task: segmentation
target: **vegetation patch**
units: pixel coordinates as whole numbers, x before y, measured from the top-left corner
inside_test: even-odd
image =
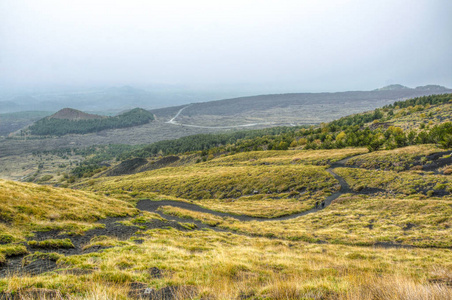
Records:
[[[227,199],[223,200],[217,199],[207,199],[196,201],[202,206],[217,211],[229,213],[236,215],[244,215],[263,218],[274,218],[282,216],[289,215],[309,210],[315,207],[315,203],[323,201],[330,192],[320,191],[318,192],[288,193],[284,193],[273,195],[262,195],[244,196],[237,199]]]
[[[29,246],[37,248],[44,248],[48,249],[57,248],[74,248],[74,246],[72,242],[69,238],[64,238],[66,239],[50,239],[42,241],[29,241],[28,244]]]
[[[0,245],[0,265],[6,262],[6,258],[10,256],[22,255],[27,253],[28,252],[25,246],[20,244],[9,244],[7,245]]]
[[[2,192],[0,195],[0,227],[4,236],[9,235],[9,239],[20,240],[24,240],[25,236],[36,230],[50,230],[54,229],[65,230],[68,232],[79,232],[93,228],[94,222],[102,218],[117,216],[129,216],[136,215],[137,211],[132,205],[119,200],[97,195],[93,193],[38,185],[34,184],[0,180],[0,189]]]
[[[452,188],[452,180],[449,176],[439,175],[418,174],[413,172],[402,172],[375,170],[371,170],[348,168],[338,168],[334,171],[345,179],[352,189],[357,190],[365,188],[374,188],[383,190],[390,194],[413,195],[418,194],[427,195],[428,192],[432,192],[427,196],[445,196],[449,195]]]
[[[122,242],[115,238],[102,235],[98,236],[93,237],[87,245],[83,246],[82,250],[85,251],[91,248],[95,248],[97,249],[114,247],[114,246],[127,244],[126,242]]]
[[[351,158],[346,164],[350,166],[357,166],[361,168],[389,170],[401,171],[408,170],[418,165],[428,164],[428,156],[435,153],[444,151],[444,149],[439,148],[435,145],[418,145],[416,146],[410,146],[391,150],[377,151]]]
[[[292,164],[311,165],[327,165],[348,157],[366,153],[369,151],[365,148],[345,148],[347,149],[327,150],[294,150],[284,151],[280,150],[270,151],[258,151],[244,152],[217,158],[209,162],[209,164],[222,166],[239,165],[251,166],[256,165],[288,165]]]
[[[275,237],[294,241],[298,240],[312,242],[324,242],[353,245],[371,245],[386,244],[395,247],[402,245],[421,247],[432,247],[447,248],[452,246],[452,242],[447,237],[452,234],[452,208],[449,201],[439,200],[424,200],[373,198],[366,196],[354,196],[346,195],[337,199],[327,209],[298,218],[284,221],[269,221],[261,222],[255,221],[241,222],[236,219],[214,216],[208,213],[195,212],[184,209],[167,206],[162,208],[163,213],[185,218],[199,220],[206,224],[254,236]]]
[[[0,245],[3,244],[8,244],[14,242],[15,239],[13,235],[4,233],[1,233],[0,236]]]
[[[37,251],[24,257],[22,260],[22,266],[26,266],[37,260],[45,260],[58,261],[61,257],[65,256],[54,252],[47,252],[45,253]]]
[[[188,230],[193,230],[197,228],[197,225],[193,223],[189,223],[179,222],[179,226],[180,225],[184,228]]]

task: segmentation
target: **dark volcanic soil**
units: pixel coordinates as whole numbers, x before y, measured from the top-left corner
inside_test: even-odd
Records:
[[[29,254],[37,252],[48,253],[53,252],[65,255],[73,255],[84,254],[92,252],[97,252],[106,248],[99,246],[90,247],[83,251],[84,246],[89,244],[92,238],[98,236],[104,236],[115,237],[121,240],[126,240],[133,236],[138,236],[136,232],[141,229],[136,226],[127,226],[116,222],[125,220],[125,218],[108,218],[99,221],[99,223],[104,224],[106,228],[99,228],[87,231],[84,235],[74,235],[60,234],[60,231],[55,230],[44,232],[36,232],[32,240],[41,241],[52,239],[62,239],[69,238],[73,244],[75,248],[46,248],[32,247],[26,244]],[[14,274],[21,274],[36,275],[53,270],[57,268],[56,262],[48,258],[38,259],[23,267],[23,255],[20,256],[10,257],[5,265],[0,266],[0,278]],[[172,221],[153,220],[152,222],[144,223],[138,225],[147,229],[172,227],[182,231],[187,229],[176,222]]]
[[[104,175],[109,176],[115,176],[131,174],[136,173],[136,170],[140,167],[146,164],[147,164],[147,160],[143,158],[132,158],[134,159],[127,160],[122,162],[118,165],[107,171]]]
[[[116,166],[104,173],[104,175],[109,176],[117,176],[131,174],[153,170],[163,168],[168,166],[175,162],[177,162],[180,158],[177,156],[166,156],[157,161],[149,162],[143,158],[135,158],[121,162],[120,164]]]

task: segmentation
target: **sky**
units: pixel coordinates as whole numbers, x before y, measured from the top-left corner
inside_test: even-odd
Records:
[[[158,1],[120,0],[0,0],[0,88],[61,85],[72,86],[121,85],[142,86],[157,84],[180,85],[198,87],[251,87],[255,89],[295,92],[324,91],[369,90],[390,84],[399,83],[412,87],[429,84],[452,85],[452,0],[295,0],[246,0],[208,1],[194,0],[186,1],[166,0]]]

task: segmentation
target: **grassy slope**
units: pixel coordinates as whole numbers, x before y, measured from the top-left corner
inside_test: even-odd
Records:
[[[111,179],[104,182],[94,183],[92,189],[107,192],[120,193],[124,190],[133,195],[137,192],[140,197],[153,196],[151,192],[157,192],[160,198],[168,196],[198,201],[206,206],[209,202],[222,203],[224,207],[230,203],[228,211],[240,214],[246,213],[250,214],[246,207],[233,205],[236,201],[243,203],[249,201],[269,202],[273,199],[282,198],[287,205],[291,204],[298,206],[296,201],[289,198],[298,199],[305,190],[312,194],[324,189],[330,191],[335,189],[335,179],[325,171],[323,167],[295,165],[287,166],[225,167],[211,167],[206,164],[201,164],[197,166],[178,168],[170,168],[148,172],[141,174]],[[277,207],[281,208],[281,203],[277,200],[272,202],[275,209],[268,213],[277,213]],[[258,214],[266,213],[258,210]],[[253,195],[256,190],[259,194]]]
[[[366,152],[366,149],[343,149],[341,150],[306,151],[277,151],[240,153],[232,156],[221,157],[203,163],[180,167],[160,169],[128,176],[110,177],[90,180],[88,189],[116,195],[132,195],[138,198],[148,197],[153,198],[187,199],[212,209],[238,214],[245,214],[254,216],[269,217],[308,210],[313,207],[316,200],[323,199],[325,195],[337,190],[337,182],[330,174],[325,171],[325,166],[318,166],[344,158],[348,156]]]
[[[47,288],[57,288],[64,293],[75,294],[75,299],[126,299],[129,282],[145,282],[154,288],[169,285],[195,285],[201,294],[212,299],[236,299],[245,293],[255,298],[286,299],[310,299],[314,297],[325,299],[392,299],[396,296],[400,299],[424,299],[428,296],[432,299],[445,299],[450,293],[444,287],[429,283],[433,280],[444,280],[452,268],[452,256],[443,250],[366,248],[337,245],[321,245],[292,241],[272,240],[264,238],[253,238],[227,233],[219,233],[208,231],[195,231],[183,232],[172,229],[168,230],[151,230],[143,233],[144,244],[137,245],[129,241],[103,252],[62,258],[59,262],[67,266],[94,270],[94,272],[78,277],[63,272],[56,276],[51,273],[33,277],[12,277],[8,279],[0,279],[0,289],[13,290],[21,286],[39,286]],[[163,278],[152,278],[149,271],[153,266],[163,270]]]
[[[449,238],[452,234],[452,209],[450,205],[451,201],[438,200],[420,201],[412,200],[362,196],[354,196],[346,195],[339,198],[327,209],[288,221],[248,222],[240,222],[234,219],[217,217],[206,213],[197,213],[182,209],[168,206],[161,209],[167,214],[174,215],[185,218],[201,220],[205,223],[242,233],[258,236],[275,237],[291,241],[298,240],[313,242],[325,242],[337,244],[356,245],[371,245],[386,244],[395,246],[400,245],[423,247],[439,247],[448,248],[452,247],[452,242]]]
[[[429,125],[439,124],[452,121],[452,104],[448,103],[440,105],[433,105],[426,108],[420,111],[416,111],[412,108],[403,108],[395,109],[393,117],[388,120],[393,123],[394,126],[400,127],[405,130],[410,129],[419,129],[420,125],[424,123],[424,124]]]
[[[263,151],[245,152],[218,158],[210,162],[211,163],[217,165],[258,165],[262,164],[283,165],[295,164],[314,165],[324,165],[335,162],[350,156],[366,153],[368,149],[360,148],[352,148],[354,149],[318,150],[314,151],[310,150],[306,151]]]
[[[93,227],[93,223],[99,219],[109,216],[123,216],[135,214],[136,210],[129,204],[115,199],[97,195],[89,192],[79,191],[68,189],[55,188],[28,183],[22,183],[4,180],[0,180],[0,238],[8,239],[14,241],[21,241],[33,231],[39,230],[62,229],[69,232],[79,232]]]
[[[311,151],[275,151],[242,153],[218,158],[190,167],[169,168],[122,177],[97,179],[89,189],[129,195],[149,196],[153,199],[170,198],[195,200],[200,205],[218,211],[264,217],[272,217],[307,210],[313,207],[315,201],[324,199],[330,192],[337,190],[336,181],[324,172],[324,167],[311,165],[332,162],[350,155],[362,154],[349,160],[349,164],[371,166],[377,169],[389,166],[410,165],[421,157],[444,150],[431,145],[420,145],[385,151],[363,154],[366,150],[354,149]],[[253,222],[242,223],[229,218],[222,218],[169,207],[164,209],[167,213],[199,219],[218,226],[254,235],[271,236],[292,240],[325,241],[332,243],[371,245],[381,243],[401,244],[425,247],[451,247],[450,238],[452,221],[450,205],[452,198],[447,194],[452,188],[450,176],[410,171],[399,172],[393,171],[369,170],[358,168],[336,168],[335,172],[343,177],[354,191],[365,191],[369,188],[375,189],[370,195],[352,196],[344,195],[326,210],[289,221],[273,221],[269,223]],[[312,192],[296,194],[289,190],[305,187]],[[286,184],[293,179],[297,185]],[[246,190],[245,195],[233,193]],[[249,195],[255,190],[260,192],[255,195]],[[274,193],[268,194],[268,188]],[[157,194],[149,193],[158,190]]]
[[[428,144],[426,145],[421,145],[411,146],[390,150],[386,150],[374,152],[349,159],[346,165],[353,166],[357,166],[361,168],[391,170],[402,171],[413,167],[416,162],[422,162],[427,163],[427,158],[422,158],[434,153],[446,151],[434,145]]]
[[[419,174],[416,172],[404,172],[402,173],[393,171],[371,170],[344,168],[336,169],[337,174],[343,176],[354,190],[358,191],[367,188],[371,188],[380,189],[385,192],[403,197],[410,195],[418,194],[421,198],[424,195],[430,196],[437,195],[446,195],[449,199],[452,188],[452,179],[450,176],[442,175],[435,175]]]
[[[143,243],[136,245],[132,239],[120,242],[114,239],[101,239],[93,241],[92,245],[114,246],[106,251],[57,258],[60,268],[93,270],[79,277],[63,271],[31,277],[12,277],[0,279],[0,290],[15,291],[22,287],[40,287],[59,290],[64,294],[70,294],[76,299],[126,299],[128,291],[128,283],[138,281],[154,288],[170,285],[195,285],[200,294],[215,299],[233,299],[245,294],[258,298],[285,299],[316,298],[331,299],[392,299],[396,296],[400,299],[430,298],[435,299],[447,299],[452,293],[445,285],[437,285],[432,282],[449,282],[452,277],[452,256],[448,249],[391,249],[335,245],[335,243],[344,244],[400,243],[405,245],[450,247],[450,205],[445,200],[432,200],[428,201],[357,196],[343,196],[324,211],[289,221],[253,222],[242,223],[221,219],[214,220],[218,226],[249,234],[255,237],[209,231],[193,231],[183,232],[172,229],[157,229],[143,232]],[[0,181],[8,196],[0,201],[15,212],[10,214],[18,237],[31,229],[20,220],[32,220],[40,229],[72,224],[91,226],[92,221],[103,215],[133,213],[130,204],[85,192],[4,181]],[[292,164],[302,160],[317,153],[321,161],[333,152],[293,151],[270,155],[253,153],[231,156],[209,161],[203,167],[218,170],[231,160],[237,162],[237,168],[255,168],[260,159],[273,161],[274,165],[263,165],[269,167],[319,168],[322,173],[323,167]],[[0,247],[8,254],[21,253],[24,249],[12,243]],[[163,278],[152,278],[149,269],[158,267],[163,273]],[[212,221],[212,215],[198,215],[193,217]],[[107,179],[121,183],[120,177]],[[180,168],[171,168],[170,173],[174,174]],[[319,239],[330,244],[316,244]],[[79,204],[86,206],[81,210]],[[178,211],[187,215],[192,213]]]
[[[410,165],[421,157],[444,150],[431,145],[420,145],[385,151],[363,154],[366,150],[354,149],[311,151],[283,151],[249,152],[222,157],[191,167],[168,168],[124,177],[98,179],[89,189],[104,191],[115,190],[119,193],[132,194],[143,189],[149,189],[142,196],[160,199],[167,195],[181,199],[194,199],[198,204],[219,211],[256,216],[271,217],[311,209],[316,200],[323,199],[328,193],[337,189],[336,182],[326,174],[323,167],[310,165],[331,162],[355,154],[361,154],[347,163],[382,168],[386,166]],[[450,239],[452,223],[451,199],[449,195],[433,198],[431,194],[439,196],[452,189],[450,176],[425,174],[415,171],[396,172],[392,171],[369,170],[358,168],[336,168],[335,172],[343,177],[354,191],[363,191],[367,188],[377,189],[372,195],[344,195],[326,210],[289,221],[253,222],[242,223],[229,218],[222,218],[169,207],[164,209],[168,213],[203,220],[207,223],[249,234],[263,236],[272,236],[291,240],[326,241],[331,243],[372,245],[380,243],[400,244],[427,247],[451,247]],[[318,191],[297,195],[291,194],[286,187],[295,189],[302,186]],[[233,192],[247,189],[249,194],[233,197]],[[264,186],[273,190],[273,194],[261,193]],[[286,185],[292,178],[298,185]],[[257,187],[258,195],[249,195],[253,190]],[[199,194],[202,198],[197,200],[199,190],[208,194]],[[148,193],[159,189],[159,195]],[[278,188],[281,184],[285,184],[283,188]]]

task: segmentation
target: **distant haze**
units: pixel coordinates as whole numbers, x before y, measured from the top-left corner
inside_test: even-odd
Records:
[[[197,88],[223,88],[252,90],[256,93],[277,92],[312,92],[323,91],[368,90],[395,83],[411,86],[434,84],[452,87],[452,0],[372,0],[368,1],[348,0],[293,1],[283,0],[173,1],[97,0],[0,0],[0,89],[61,86],[145,86],[155,84],[181,85]]]

